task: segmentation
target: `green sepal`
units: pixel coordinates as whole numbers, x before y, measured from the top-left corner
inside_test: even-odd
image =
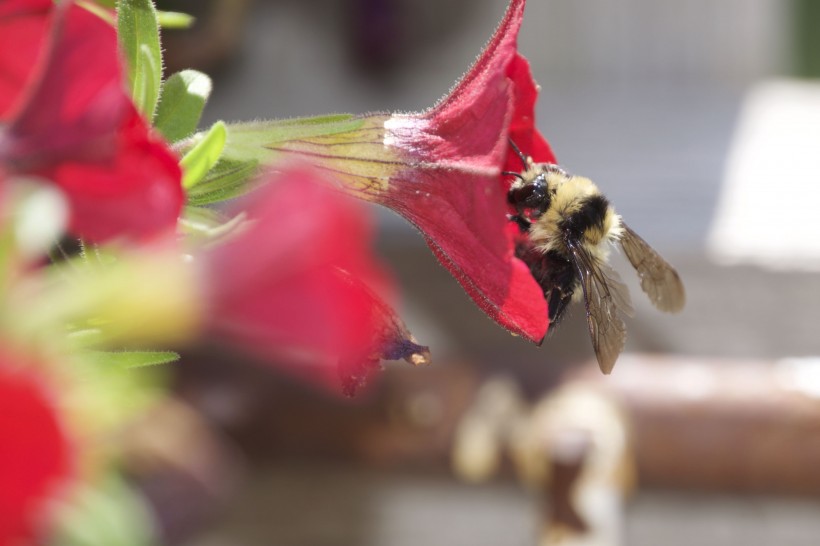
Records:
[[[211,128],[199,141],[196,145],[187,152],[180,162],[183,172],[182,186],[188,191],[205,178],[207,174],[219,159],[225,146],[227,135],[225,124],[219,120]]]
[[[162,56],[159,37],[159,28],[156,10],[151,0],[120,0],[117,4],[117,21],[119,41],[127,63],[131,95],[139,110],[150,120],[153,116],[159,96],[162,77]]]
[[[258,172],[258,162],[254,160],[243,161],[225,160],[220,160],[202,181],[188,191],[187,200],[188,205],[199,206],[213,204],[236,198],[249,192],[258,187],[254,180]]]
[[[292,141],[352,133],[363,127],[367,122],[367,118],[350,114],[333,114],[322,116],[233,124],[228,125],[228,142],[226,146],[226,156],[232,159],[243,160],[255,160],[263,164],[278,160],[281,153],[277,148],[280,144]]]
[[[125,369],[139,368],[149,366],[153,366],[172,363],[177,361],[181,358],[178,353],[171,351],[92,351],[87,354],[87,357],[103,365]]]
[[[186,29],[192,26],[196,19],[191,15],[186,13],[158,10],[157,14],[159,26],[164,29]]]
[[[387,113],[374,113],[363,115],[338,114],[326,116],[229,125],[227,142],[221,159],[233,161],[257,161],[260,168],[280,169],[284,161],[311,165],[332,179],[337,187],[349,194],[364,200],[377,201],[379,195],[387,191],[391,179],[403,169],[418,168],[418,155],[408,147],[401,145],[399,135],[393,132],[392,121],[396,121],[399,131],[401,124],[416,123],[409,118],[403,121]],[[180,149],[192,145],[195,140],[179,142]],[[421,130],[420,126],[416,129],[405,127],[406,131]]]
[[[191,135],[195,132],[205,105],[211,92],[212,86],[211,79],[206,75],[195,70],[183,70],[172,75],[163,83],[161,98],[155,115],[155,126],[169,142],[175,142]]]
[[[364,118],[352,114],[342,113],[272,121],[267,124],[269,128],[267,134],[271,142],[277,142],[319,136],[324,136],[353,131],[361,127],[364,123]]]

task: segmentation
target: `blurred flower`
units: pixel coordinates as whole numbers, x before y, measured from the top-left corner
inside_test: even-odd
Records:
[[[201,330],[203,303],[197,272],[180,254],[175,241],[162,239],[133,249],[117,249],[111,252],[89,251],[84,258],[75,258],[50,268],[30,272],[16,281],[0,305],[0,328],[26,342],[60,351],[69,350],[142,350],[148,347],[183,346],[195,338]]]
[[[386,277],[372,256],[370,248],[371,226],[364,210],[355,201],[327,187],[326,180],[312,168],[296,166],[285,168],[256,193],[242,213],[248,216],[242,231],[226,243],[212,249],[205,257],[212,309],[209,316],[211,330],[249,348],[253,352],[282,364],[289,372],[336,389],[341,378],[343,391],[351,395],[382,359],[405,359],[414,364],[425,364],[429,358],[427,348],[417,345],[397,316],[368,286],[386,287]]]
[[[534,124],[534,106],[538,91],[526,59],[517,52],[517,39],[526,0],[512,0],[498,29],[472,68],[438,104],[423,113],[399,114],[347,115],[232,125],[224,156],[239,161],[273,164],[284,154],[298,154],[333,175],[348,193],[390,207],[418,227],[440,262],[450,271],[479,306],[493,319],[513,333],[537,342],[543,339],[548,326],[546,300],[527,265],[515,256],[518,228],[506,218],[511,211],[506,196],[511,180],[501,174],[503,170],[521,171],[521,162],[509,145],[510,140],[537,162],[554,162],[553,152]]]
[[[42,526],[48,522],[50,508],[72,473],[73,461],[72,448],[57,410],[52,389],[48,388],[36,367],[9,352],[6,345],[0,357],[0,460],[0,544],[26,544],[42,531]]]
[[[61,341],[69,324],[68,350],[98,351],[96,359],[110,361],[112,366],[140,366],[175,358],[175,353],[144,351],[146,347],[187,345],[204,335],[216,336],[283,366],[288,372],[326,386],[352,394],[377,367],[380,360],[404,359],[417,366],[429,362],[428,348],[418,345],[400,319],[377,293],[391,295],[389,280],[371,253],[371,225],[360,203],[329,186],[327,179],[308,166],[293,167],[268,178],[252,199],[233,210],[234,219],[223,225],[218,238],[196,242],[190,253],[180,257],[180,243],[173,238],[157,239],[136,249],[119,248],[100,250],[45,270],[33,271],[15,282],[14,290],[0,305],[0,326],[18,339],[62,350],[67,345]]]
[[[29,175],[50,180],[64,192],[70,205],[69,229],[75,235],[90,241],[99,242],[119,237],[149,237],[174,228],[183,202],[181,175],[176,156],[152,130],[138,112],[125,91],[114,29],[99,17],[68,1],[55,6],[50,0],[8,0],[0,4],[0,124],[0,178],[4,185],[10,177]]]

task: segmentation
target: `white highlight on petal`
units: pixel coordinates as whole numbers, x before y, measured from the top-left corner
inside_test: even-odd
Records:
[[[414,136],[426,129],[427,121],[417,115],[408,115],[394,114],[384,122],[384,126],[385,132],[383,142],[384,146],[388,147],[409,148],[409,143],[413,142]]]

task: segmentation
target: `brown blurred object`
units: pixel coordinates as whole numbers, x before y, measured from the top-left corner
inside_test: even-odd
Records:
[[[591,366],[579,375],[590,383],[606,389],[628,411],[634,434],[633,442],[641,485],[703,490],[803,494],[820,494],[820,358],[784,359],[777,361],[749,361],[639,355],[625,355],[620,358],[612,376],[603,377]]]
[[[165,51],[164,58],[166,74],[171,74],[182,69],[193,68],[209,74],[225,66],[232,57],[241,43],[243,32],[243,24],[253,0],[157,0],[157,9],[182,12],[192,15],[197,19],[190,29],[172,29],[163,31],[162,40]]]
[[[121,447],[123,468],[150,501],[165,545],[179,543],[202,529],[214,515],[218,514],[235,491],[242,471],[241,459],[227,440],[204,421],[195,410],[177,399],[169,397],[160,401],[122,431],[115,441]]]
[[[534,404],[527,403],[515,381],[510,378],[496,377],[484,383],[459,424],[453,444],[453,467],[458,475],[469,481],[483,481],[498,472],[506,455],[521,483],[541,493],[548,509],[543,513],[540,546],[616,546],[622,543],[624,500],[634,486],[634,471],[630,449],[630,436],[626,416],[607,393],[585,381],[569,382],[546,394]]]
[[[473,368],[462,363],[440,360],[433,367],[415,368],[403,362],[387,362],[386,369],[373,377],[370,384],[353,398],[345,398],[318,390],[278,374],[268,366],[235,359],[228,363],[213,358],[192,359],[182,367],[178,388],[182,396],[228,433],[249,457],[258,461],[313,458],[354,461],[377,466],[447,468],[451,441],[456,423],[474,396],[478,381]]]

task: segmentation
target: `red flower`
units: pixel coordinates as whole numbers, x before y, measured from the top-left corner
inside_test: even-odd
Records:
[[[304,167],[290,167],[281,172],[253,195],[245,214],[250,222],[235,239],[213,249],[207,258],[211,330],[285,366],[287,370],[309,380],[337,388],[341,377],[344,391],[350,395],[382,358],[393,359],[403,358],[415,364],[426,363],[429,357],[426,347],[418,346],[391,309],[368,289],[366,285],[385,285],[385,277],[370,253],[371,226],[361,206],[353,200],[326,187],[325,180],[314,170]]]
[[[7,0],[0,5],[0,120],[8,124],[0,129],[0,176],[33,175],[51,180],[63,190],[71,206],[70,230],[79,237],[98,242],[117,237],[148,237],[175,227],[183,201],[180,170],[174,154],[141,117],[125,91],[114,29],[94,14],[69,2],[56,7],[48,0]]]
[[[384,124],[387,130],[384,142],[399,149],[410,165],[391,176],[386,190],[374,199],[397,211],[419,228],[436,256],[487,314],[510,331],[537,342],[545,336],[548,324],[546,303],[541,289],[533,278],[527,265],[514,256],[516,231],[507,218],[508,209],[506,194],[511,180],[501,176],[501,170],[522,171],[521,162],[509,145],[509,138],[538,162],[555,162],[551,148],[534,126],[534,106],[538,91],[526,59],[517,52],[516,43],[526,0],[512,0],[498,29],[472,68],[446,97],[432,109],[420,115],[395,115]]]
[[[0,357],[0,447],[0,544],[25,544],[37,534],[47,519],[49,503],[57,494],[62,484],[70,477],[72,464],[70,445],[57,413],[51,394],[42,381],[33,372],[32,368],[11,357],[5,351]]]
[[[546,334],[548,323],[545,296],[526,264],[515,256],[516,239],[520,238],[519,230],[506,217],[512,211],[505,199],[511,180],[501,174],[503,170],[522,171],[521,162],[509,145],[510,140],[537,162],[555,162],[551,149],[534,125],[534,105],[538,93],[527,60],[517,52],[516,43],[526,0],[512,0],[501,24],[475,64],[451,92],[429,111],[411,114],[340,115],[314,118],[234,125],[230,129],[225,155],[241,161],[252,159],[269,165],[281,160],[282,153],[302,156],[331,173],[349,193],[394,209],[420,229],[432,251],[482,309],[507,330],[539,343]]]

